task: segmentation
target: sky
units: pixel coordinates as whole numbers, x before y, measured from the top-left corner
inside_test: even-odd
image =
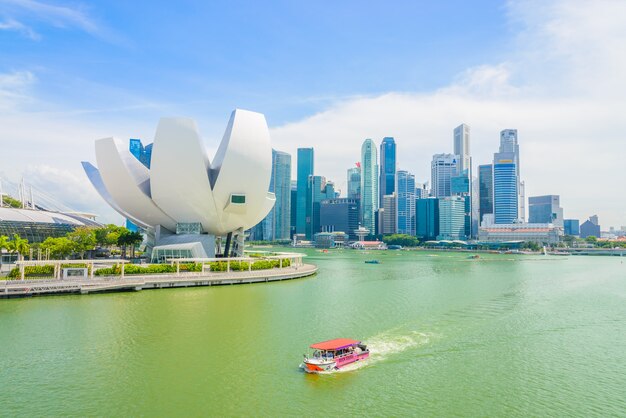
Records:
[[[0,0],[0,177],[6,181],[24,180],[74,209],[97,213],[104,222],[120,222],[120,218],[95,193],[79,165],[84,160],[95,162],[94,140],[104,137],[135,138],[151,143],[160,116],[187,116],[195,119],[211,156],[217,148],[232,109],[242,108],[266,114],[274,148],[291,153],[295,172],[297,147],[315,147],[315,173],[335,182],[337,188],[346,191],[346,170],[359,160],[362,141],[371,137],[378,145],[384,136],[396,137],[399,168],[414,173],[418,182],[429,181],[432,154],[452,151],[452,130],[462,122],[471,126],[471,150],[474,166],[490,162],[497,151],[501,129],[516,128],[519,133],[521,174],[528,195],[559,194],[566,218],[584,219],[597,213],[602,227],[626,225],[626,54],[626,2],[597,0],[441,1],[370,1],[263,2],[253,1],[169,2]]]

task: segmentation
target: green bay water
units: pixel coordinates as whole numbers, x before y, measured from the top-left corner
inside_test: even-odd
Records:
[[[334,249],[327,253],[304,250],[320,270],[315,277],[275,283],[160,290],[80,296],[61,296],[0,300],[0,416],[327,416],[331,414],[389,416],[626,416],[626,258],[614,257],[563,257],[486,254],[473,261],[464,253],[408,251],[364,252]],[[371,346],[371,360],[358,368],[329,375],[307,375],[298,368],[308,344],[337,337],[360,338]],[[383,264],[364,264],[375,257]]]

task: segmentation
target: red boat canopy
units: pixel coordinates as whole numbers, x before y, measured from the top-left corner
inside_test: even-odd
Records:
[[[343,338],[334,339],[322,342],[316,343],[309,347],[313,349],[324,350],[338,350],[352,346],[360,343],[360,341],[351,339]]]

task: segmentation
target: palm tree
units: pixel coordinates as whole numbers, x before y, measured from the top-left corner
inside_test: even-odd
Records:
[[[2,250],[7,249],[8,249],[8,237],[3,235],[0,235],[0,267],[2,264]]]
[[[12,240],[8,241],[7,246],[7,250],[12,253],[17,251],[19,260],[23,260],[25,254],[29,252],[30,246],[27,239],[21,238],[18,234],[14,234]]]

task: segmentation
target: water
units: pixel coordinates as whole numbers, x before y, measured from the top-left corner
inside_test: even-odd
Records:
[[[617,257],[564,257],[485,255],[478,260],[468,260],[466,254],[386,251],[366,253],[346,250],[325,254],[308,249],[309,260],[319,265],[319,274],[312,278],[268,284],[161,290],[82,296],[62,296],[0,301],[0,415],[147,416],[326,416],[334,414],[389,416],[626,416],[626,259]],[[371,346],[371,361],[348,370],[323,376],[306,374],[298,367],[308,344],[336,337],[359,338]],[[364,264],[364,259],[381,259],[382,265]]]

